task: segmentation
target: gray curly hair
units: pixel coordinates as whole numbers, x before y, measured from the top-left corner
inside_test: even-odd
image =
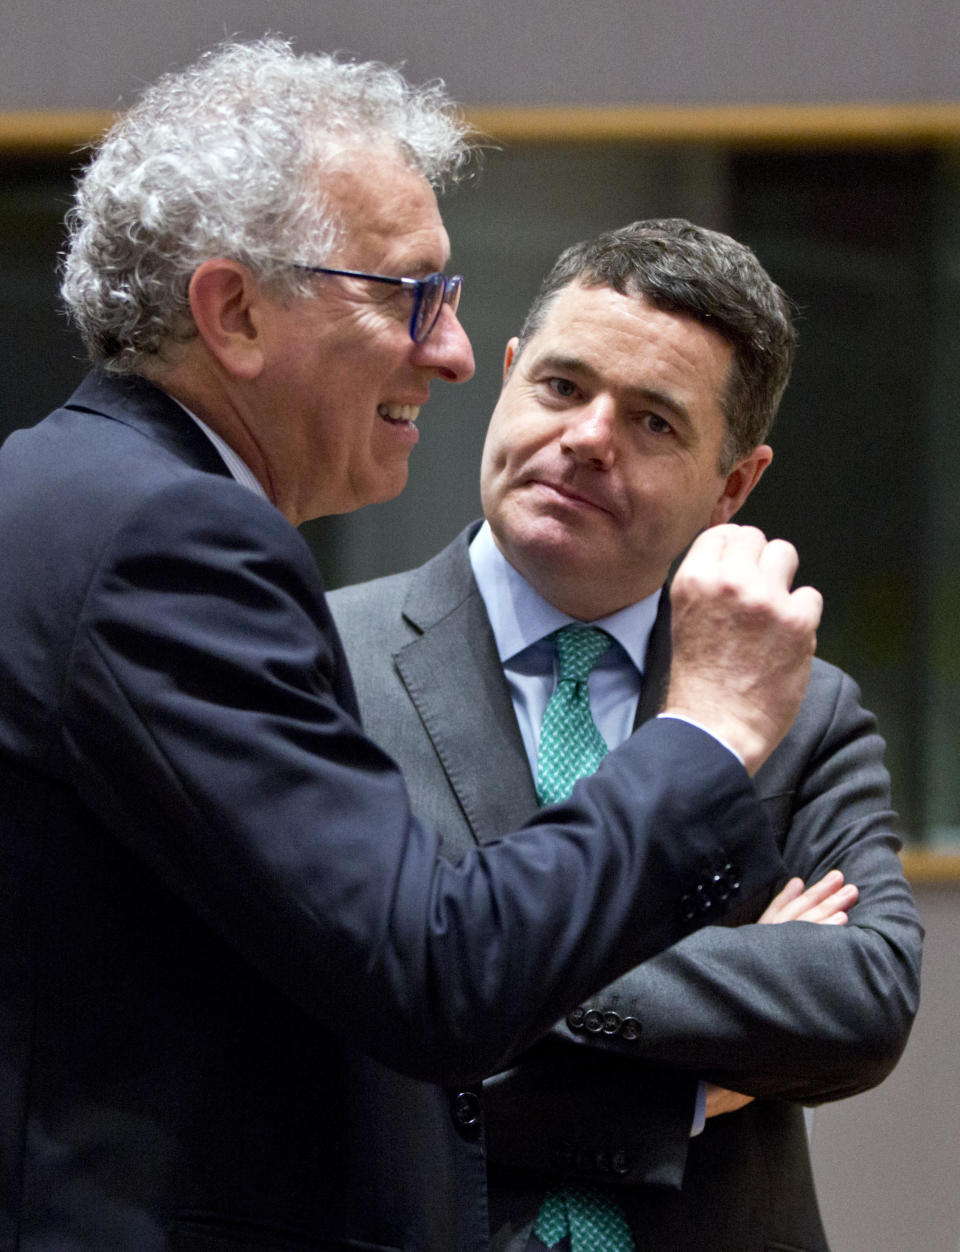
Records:
[[[436,187],[453,180],[468,161],[465,123],[439,82],[413,88],[395,69],[376,63],[350,61],[322,53],[296,55],[286,40],[269,37],[253,43],[228,43],[183,71],[165,75],[109,130],[77,184],[75,202],[67,217],[69,237],[62,261],[62,295],[93,362],[117,373],[140,373],[170,345],[186,342],[196,334],[188,303],[189,278],[204,260],[221,255],[241,261],[283,297],[305,292],[306,279],[289,266],[290,261],[323,264],[348,224],[341,222],[315,191],[318,169],[345,150],[384,144]]]
[[[573,245],[564,251],[544,279],[522,327],[514,362],[542,325],[559,293],[575,281],[587,287],[608,286],[622,295],[644,296],[658,309],[687,316],[718,332],[733,348],[733,360],[722,405],[727,427],[719,472],[726,474],[768,435],[792,369],[797,341],[790,302],[749,248],[725,234],[697,226],[682,218],[641,220]]]

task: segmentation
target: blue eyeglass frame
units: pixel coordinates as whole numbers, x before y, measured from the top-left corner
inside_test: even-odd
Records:
[[[432,273],[423,278],[401,277],[329,267],[295,264],[294,268],[308,272],[348,277],[385,283],[414,291],[414,304],[409,326],[409,334],[414,343],[421,344],[427,339],[437,323],[444,303],[449,305],[455,314],[459,305],[463,280],[461,275],[447,276],[438,272]],[[433,300],[438,289],[441,293],[428,325],[424,325],[426,318],[423,310],[430,307],[425,302],[428,295]]]

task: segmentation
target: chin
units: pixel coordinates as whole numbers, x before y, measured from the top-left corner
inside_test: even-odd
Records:
[[[371,483],[368,490],[358,494],[358,499],[347,512],[370,505],[385,503],[397,498],[407,485],[408,472],[405,464],[402,471],[393,474],[387,479],[381,479],[376,483]]]

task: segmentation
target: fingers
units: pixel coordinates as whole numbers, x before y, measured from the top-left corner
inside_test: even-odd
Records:
[[[822,607],[820,594],[808,586],[790,590],[799,560],[794,546],[781,539],[770,541],[755,527],[726,524],[707,529],[695,540],[674,579],[671,590],[673,660],[665,710],[695,721],[733,749],[752,775],[781,740],[795,716],[806,690]]]
[[[702,565],[705,570],[713,571],[719,561],[742,562],[756,565],[767,543],[764,533],[756,527],[728,523],[708,528],[699,535],[691,546],[684,561],[685,566],[689,561],[693,567]]]
[[[778,924],[788,921],[804,921],[817,924],[842,925],[848,921],[848,910],[855,904],[858,897],[858,888],[853,884],[846,884],[841,871],[831,870],[817,882],[807,889],[799,878],[792,878],[766,908],[757,922],[764,924]]]
[[[791,594],[791,605],[806,628],[815,632],[821,621],[823,608],[823,597],[814,587],[804,586],[794,590]],[[816,645],[816,636],[814,632],[813,639],[814,650]]]
[[[793,545],[783,539],[773,539],[764,545],[758,556],[758,567],[770,578],[781,583],[787,588],[791,587],[799,562],[799,557]]]
[[[858,897],[858,888],[852,884],[845,884],[817,905],[807,909],[798,915],[796,920],[824,924],[845,924],[847,920],[847,910],[855,904]]]
[[[720,1087],[711,1083],[706,1083],[706,1119],[736,1111],[752,1102],[754,1097]]]
[[[770,902],[757,921],[762,924],[775,924],[784,920],[791,920],[781,914],[787,911],[804,891],[804,882],[799,878],[791,878],[784,887]]]

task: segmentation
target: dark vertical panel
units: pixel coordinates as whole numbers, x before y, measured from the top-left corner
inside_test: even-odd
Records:
[[[928,439],[932,319],[928,256],[931,243],[931,191],[934,162],[932,154],[846,153],[838,154],[742,154],[731,162],[731,217],[733,233],[750,244],[800,308],[801,345],[797,366],[775,430],[776,461],[751,502],[748,515],[769,531],[790,537],[802,554],[801,578],[822,588],[827,599],[819,653],[853,673],[863,685],[866,701],[880,715],[904,827],[916,833],[924,826],[922,767],[924,677],[927,651],[928,599],[924,552],[929,539],[928,501],[923,481]]]
[[[929,439],[924,477],[931,526],[924,547],[929,588],[929,651],[925,690],[924,771],[922,782],[927,805],[929,839],[934,843],[949,843],[955,852],[960,842],[960,498],[960,256],[960,151],[943,153],[934,176],[934,216],[929,262],[933,320],[932,339],[933,377],[928,406]]]
[[[0,167],[0,322],[0,440],[18,426],[31,425],[63,400],[86,370],[78,338],[69,329],[58,303],[56,265],[63,238],[63,218],[69,204],[72,184],[67,162],[61,160],[22,162],[6,159]]]

